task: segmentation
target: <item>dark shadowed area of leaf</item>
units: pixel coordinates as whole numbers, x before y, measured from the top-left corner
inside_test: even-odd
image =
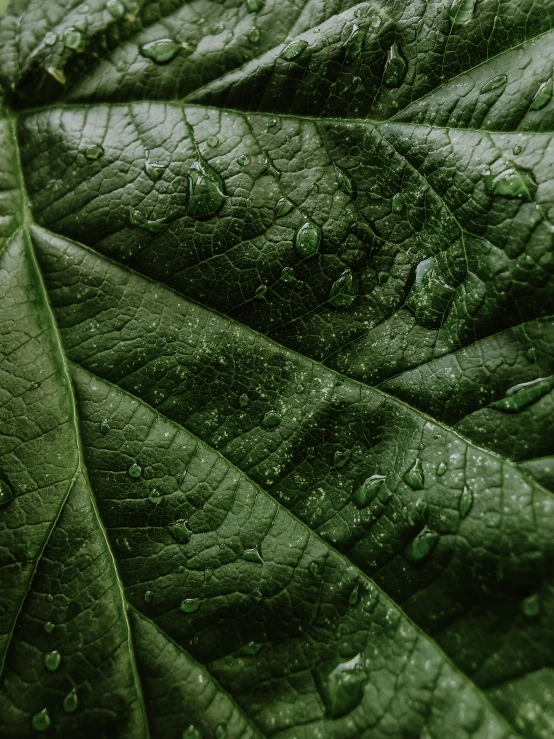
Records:
[[[123,739],[552,739],[554,727],[554,4],[551,0],[381,0],[12,0],[0,22],[0,736]]]

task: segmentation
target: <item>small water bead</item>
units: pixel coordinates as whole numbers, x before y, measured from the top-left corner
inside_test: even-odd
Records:
[[[5,476],[0,472],[0,506],[6,505],[14,499],[16,495],[14,490]]]
[[[346,269],[338,279],[332,284],[329,295],[329,302],[333,307],[342,308],[350,306],[356,298],[356,292],[354,288],[353,276],[350,270]]]
[[[118,20],[122,19],[126,12],[126,7],[121,0],[109,0],[106,4],[106,8],[112,17]]]
[[[293,203],[285,197],[281,197],[277,202],[275,209],[275,214],[277,218],[283,217],[292,211],[295,207]]]
[[[281,280],[288,284],[296,283],[296,279],[294,275],[294,271],[292,267],[283,267],[281,275]]]
[[[261,650],[263,645],[251,641],[238,649],[236,653],[239,656],[253,656],[258,654]]]
[[[370,23],[371,27],[375,28],[379,28],[382,24],[382,20],[380,16],[376,15],[375,15],[371,17]]]
[[[473,493],[471,489],[466,485],[463,489],[462,494],[459,505],[459,512],[462,519],[466,517],[470,511],[472,507],[473,503]]]
[[[451,0],[448,12],[450,18],[454,24],[466,24],[472,19],[475,7],[476,0]]]
[[[280,53],[279,56],[284,59],[288,61],[292,61],[302,54],[309,45],[307,41],[300,39],[291,41]]]
[[[57,68],[50,65],[47,69],[48,74],[61,85],[65,85],[67,83],[67,79],[63,68]]]
[[[505,85],[507,81],[507,77],[505,74],[501,74],[494,77],[481,87],[480,93],[487,93],[493,90]]]
[[[206,142],[207,144],[210,148],[216,148],[219,144],[219,140],[217,136],[213,135],[209,137],[208,138]]]
[[[537,353],[535,348],[531,347],[523,352],[525,359],[531,363],[535,363],[537,360]]]
[[[345,44],[345,54],[344,58],[346,63],[351,63],[361,54],[363,43],[365,36],[365,32],[356,24],[354,24],[350,35]]]
[[[248,33],[248,38],[249,40],[252,44],[256,44],[260,41],[261,35],[260,31],[257,27],[253,27]]]
[[[51,726],[51,721],[47,707],[41,711],[33,716],[32,721],[32,727],[37,731],[45,731]]]
[[[351,457],[351,450],[340,450],[335,452],[334,457],[334,463],[333,465],[334,469],[340,469],[346,465],[349,461]]]
[[[437,466],[436,471],[436,475],[439,477],[443,476],[447,471],[447,466],[445,462],[441,461]]]
[[[250,162],[250,158],[246,155],[242,154],[244,155],[239,156],[237,160],[238,164],[241,166],[247,166]]]
[[[143,597],[146,604],[150,604],[153,602],[154,598],[154,592],[150,590],[145,591],[145,592]]]
[[[297,394],[301,394],[304,393],[304,386],[301,384],[297,384],[295,387],[295,391]]]
[[[50,592],[47,596],[47,601],[50,603],[52,603],[54,599],[54,597]]]
[[[517,145],[513,147],[513,151],[512,149],[514,155],[518,155],[523,151],[522,146],[518,145]]]
[[[193,613],[197,611],[201,602],[200,598],[193,598],[189,599],[185,599],[181,602],[180,606],[180,610],[185,613]]]
[[[417,458],[411,467],[406,472],[403,477],[404,482],[410,486],[414,490],[422,490],[424,487],[424,474],[421,459]]]
[[[532,381],[518,384],[509,388],[506,392],[506,397],[495,402],[491,403],[490,407],[503,412],[510,413],[517,413],[536,402],[549,393],[554,389],[554,375],[546,377],[540,377]]]
[[[239,397],[239,403],[240,407],[247,407],[250,401],[249,396],[245,393]]]
[[[251,13],[255,13],[259,12],[262,8],[264,4],[264,0],[245,0],[246,10]]]
[[[389,87],[397,87],[401,85],[404,80],[408,66],[406,61],[402,55],[396,41],[395,41],[389,49],[383,73],[383,83]]]
[[[265,299],[265,298],[267,291],[267,286],[265,285],[260,285],[256,290],[254,294],[254,299],[260,300]]]
[[[281,414],[274,410],[269,410],[271,411],[266,412],[262,422],[262,426],[267,429],[273,429],[279,426],[281,422],[282,418]]]
[[[524,599],[521,606],[522,613],[529,618],[536,618],[540,613],[540,600],[538,595],[534,594]]]
[[[180,519],[169,525],[168,529],[171,535],[176,542],[180,544],[185,544],[189,542],[191,538],[193,533],[190,529],[188,525],[188,520]]]
[[[279,121],[275,118],[270,118],[267,123],[268,128],[272,128],[276,126],[278,122]]]
[[[128,469],[127,473],[129,477],[133,479],[137,479],[141,477],[142,473],[142,467],[135,462],[128,468]]]
[[[402,193],[397,193],[392,196],[391,202],[391,208],[392,212],[399,213],[403,211],[404,207],[404,199]]]
[[[222,178],[204,161],[200,160],[192,165],[189,175],[189,200],[187,208],[187,215],[199,219],[208,218],[216,215],[223,205],[225,201],[225,197]]]
[[[378,200],[382,199],[382,190],[380,185],[379,184],[375,184],[370,188],[369,193],[369,197],[374,200]]]
[[[351,660],[343,661],[339,658],[323,662],[313,670],[314,682],[325,707],[327,716],[334,719],[344,716],[355,708],[361,701],[367,680],[367,676],[363,668],[362,654],[357,654]]]
[[[64,36],[64,43],[65,47],[71,50],[78,52],[83,52],[85,45],[85,38],[82,32],[74,27],[70,27],[65,31]]]
[[[359,594],[359,586],[357,585],[356,584],[350,593],[349,598],[349,604],[352,608],[358,604],[360,595]]]
[[[55,45],[58,40],[58,36],[56,33],[52,32],[48,32],[44,37],[44,41],[45,45],[50,46],[51,46]]]
[[[323,569],[321,565],[316,561],[312,561],[308,566],[308,570],[312,575],[317,576],[321,575]]]
[[[140,55],[151,60],[157,64],[166,64],[170,62],[179,55],[183,54],[188,55],[192,54],[195,49],[194,45],[187,43],[181,43],[169,38],[162,38],[145,44],[140,47]]]
[[[416,268],[415,280],[405,304],[414,314],[418,323],[428,328],[440,328],[456,291],[455,287],[446,282],[434,257],[430,257],[421,261]]]
[[[161,164],[157,162],[153,162],[150,158],[150,153],[148,150],[145,164],[144,168],[146,174],[151,181],[155,183],[159,181],[162,177],[166,169],[165,165]]]
[[[216,728],[214,736],[215,736],[215,739],[226,739],[227,735],[227,731],[226,727],[222,725],[218,725]]]
[[[483,176],[485,189],[488,194],[497,195],[529,201],[533,199],[537,189],[537,185],[531,172],[519,167],[512,162],[507,162],[503,170],[497,174],[493,174],[489,172],[485,172]]]
[[[151,233],[158,234],[164,231],[167,227],[167,223],[162,220],[149,220],[136,209],[131,209],[129,216],[129,223],[131,226],[143,229]]]
[[[99,425],[99,429],[101,434],[103,435],[107,435],[108,434],[110,430],[110,426],[108,420],[109,419],[102,419],[102,420]]]
[[[202,734],[200,730],[196,727],[194,725],[190,725],[183,731],[182,735],[182,739],[202,739]]]
[[[59,651],[55,650],[45,655],[44,662],[46,669],[53,672],[53,671],[57,670],[60,665],[62,659]]]
[[[75,711],[78,707],[79,701],[77,693],[75,689],[72,689],[65,697],[63,703],[63,708],[66,713],[71,713]]]
[[[254,563],[263,564],[264,562],[261,552],[260,547],[259,546],[244,550],[241,555],[245,561]]]
[[[295,235],[295,239],[294,243],[297,254],[302,258],[308,258],[316,254],[319,250],[321,239],[321,228],[316,224],[311,221],[307,220],[297,231]]]
[[[552,77],[541,84],[536,92],[530,105],[530,110],[539,110],[545,107],[551,100],[553,93],[553,79]]]
[[[352,500],[355,506],[360,509],[367,507],[377,496],[386,478],[386,476],[375,474],[366,479],[358,488],[353,495]]]
[[[104,150],[102,146],[97,144],[93,144],[88,147],[85,151],[85,156],[87,159],[92,161],[97,160],[104,155]]]
[[[440,535],[427,527],[425,527],[407,547],[405,551],[406,558],[413,564],[418,564],[424,561],[432,552],[436,546]]]

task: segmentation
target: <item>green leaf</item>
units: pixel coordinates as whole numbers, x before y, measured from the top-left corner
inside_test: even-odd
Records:
[[[548,0],[371,2],[240,0],[12,0],[0,23],[0,300],[3,318],[0,339],[0,736],[240,739],[259,737],[547,738],[554,732],[554,376],[553,153],[554,5]]]

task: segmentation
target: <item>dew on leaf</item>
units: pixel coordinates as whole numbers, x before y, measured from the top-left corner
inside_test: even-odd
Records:
[[[505,74],[501,74],[496,76],[491,79],[480,88],[480,93],[487,93],[502,86],[506,84],[507,80],[507,76]]]
[[[6,476],[0,473],[0,506],[6,505],[13,500],[16,496],[15,492],[13,488],[7,479]]]
[[[243,154],[238,157],[237,161],[240,166],[246,166],[250,163],[250,159],[247,155]]]
[[[267,286],[265,285],[260,285],[256,290],[254,294],[254,299],[260,300],[265,299],[265,298],[267,291]]]
[[[140,52],[142,56],[151,60],[157,64],[166,64],[170,62],[179,55],[184,55],[189,56],[195,51],[195,47],[192,43],[184,42],[180,43],[170,38],[163,38],[145,44],[140,47]]]
[[[189,542],[193,532],[192,532],[188,526],[188,520],[180,519],[169,525],[168,529],[171,535],[176,542],[180,544],[185,544]]]
[[[275,209],[275,214],[277,218],[283,217],[293,210],[295,206],[292,202],[285,197],[281,197],[277,202]]]
[[[51,633],[53,632],[55,628],[55,624],[49,621],[45,623],[43,628],[44,628],[45,633]]]
[[[185,599],[181,602],[180,606],[180,610],[185,613],[192,613],[197,611],[201,602],[200,598],[193,598],[189,599]]]
[[[288,44],[283,49],[278,56],[288,61],[293,60],[302,54],[303,52],[309,45],[307,41],[301,39],[297,39]]]
[[[189,176],[189,198],[187,210],[187,215],[197,219],[208,218],[216,215],[225,202],[225,198],[222,179],[206,162],[200,160],[192,164]]]
[[[282,419],[281,414],[273,410],[269,410],[271,411],[266,412],[262,422],[262,426],[267,429],[272,429],[278,427],[280,424]]]
[[[357,585],[356,584],[350,593],[349,598],[349,605],[352,607],[356,606],[359,601],[359,586]]]
[[[319,250],[321,239],[321,230],[319,226],[311,221],[307,220],[297,231],[295,235],[295,239],[294,243],[297,254],[302,258],[307,258],[316,254]]]
[[[538,378],[529,382],[521,383],[511,387],[506,392],[506,397],[491,403],[490,407],[508,413],[517,413],[536,402],[549,393],[554,389],[554,375]]]
[[[47,46],[51,46],[55,45],[58,39],[58,35],[56,33],[52,32],[48,32],[45,36],[44,38],[44,42]]]
[[[67,79],[63,68],[59,68],[51,66],[50,65],[47,69],[48,74],[61,85],[65,85],[67,83]]]
[[[182,733],[182,739],[202,739],[202,733],[198,728],[193,725],[189,725]]]
[[[268,128],[272,128],[276,126],[278,122],[279,121],[275,118],[270,118],[267,123]]]
[[[254,563],[263,564],[264,562],[261,552],[260,547],[259,546],[244,550],[241,555],[245,561]]]
[[[94,144],[87,147],[85,151],[85,156],[87,159],[92,161],[97,160],[103,156],[104,150],[102,146],[97,144]]]
[[[141,477],[142,473],[142,467],[135,462],[130,465],[127,471],[128,476],[133,479],[137,479]]]
[[[146,218],[136,209],[131,209],[129,217],[129,222],[131,226],[143,229],[151,233],[159,234],[167,228],[167,223],[162,220],[150,220]]]
[[[463,489],[462,495],[460,499],[459,508],[460,517],[463,519],[467,516],[473,504],[473,491],[466,485]]]
[[[249,402],[249,396],[245,393],[239,397],[239,406],[244,407],[248,406]]]
[[[423,326],[430,328],[440,328],[457,288],[446,283],[439,271],[434,256],[421,261],[416,268],[416,274],[414,283],[406,300],[406,305],[414,314],[418,323]]]
[[[375,28],[379,28],[382,24],[382,20],[380,16],[376,15],[375,15],[371,17],[370,23],[371,27]]]
[[[154,598],[154,592],[150,590],[146,590],[144,594],[144,601],[147,605],[152,603]]]
[[[329,295],[329,302],[333,307],[342,308],[350,306],[356,298],[356,293],[354,287],[353,277],[350,270],[346,269],[338,279],[332,284]]]
[[[117,20],[122,19],[126,12],[125,6],[121,0],[109,0],[106,4],[106,8],[111,15]]]
[[[52,603],[54,599],[54,597],[50,592],[47,596],[47,601],[50,603]]]
[[[295,387],[295,392],[298,394],[302,394],[304,391],[304,386],[301,384],[297,384]]]
[[[58,650],[54,650],[45,655],[44,659],[44,663],[47,670],[52,671],[57,670],[60,664],[62,659],[60,654]]]
[[[472,19],[475,7],[476,0],[451,0],[448,12],[450,18],[454,24],[466,24]]]
[[[64,43],[65,47],[71,50],[78,52],[83,52],[85,45],[85,39],[83,33],[79,30],[73,27],[70,27],[65,31],[64,36]]]
[[[365,37],[365,33],[358,25],[354,24],[350,35],[345,44],[345,53],[344,58],[346,63],[350,63],[356,59],[360,55]]]
[[[32,727],[37,731],[45,731],[49,728],[51,724],[51,720],[47,708],[44,708],[43,710],[35,714],[32,719]]]
[[[519,155],[522,151],[522,147],[519,145],[517,145],[513,147],[513,151],[512,149],[514,155]]]
[[[370,188],[369,193],[370,198],[376,200],[382,199],[382,190],[380,185],[379,184],[375,184]]]
[[[261,650],[263,645],[255,642],[251,641],[238,649],[236,653],[239,656],[253,656],[258,654]]]
[[[530,348],[526,350],[523,352],[525,359],[530,362],[535,363],[537,360],[537,353],[535,348],[534,347],[530,347]]]
[[[162,177],[164,173],[166,168],[164,165],[157,162],[153,162],[150,157],[150,153],[148,150],[144,169],[146,174],[151,181],[155,183],[159,181]]]
[[[334,463],[333,465],[334,469],[340,469],[346,465],[349,461],[351,457],[351,450],[340,450],[335,452],[334,457]]]
[[[375,498],[377,496],[382,485],[386,479],[386,476],[375,474],[366,479],[358,488],[353,495],[352,500],[355,506],[360,509],[367,507]]]
[[[443,476],[447,471],[447,466],[445,462],[441,461],[437,466],[436,471],[436,475],[439,477]]]
[[[531,110],[539,110],[546,106],[551,100],[553,92],[553,78],[551,77],[540,85],[532,100],[530,107]]]
[[[350,178],[342,169],[335,165],[335,172],[338,188],[343,192],[351,198],[355,189],[353,184]]]
[[[260,31],[257,27],[253,27],[248,33],[248,38],[249,40],[252,44],[256,44],[260,41],[261,35]]]
[[[77,693],[75,689],[72,689],[65,697],[63,703],[63,708],[66,713],[72,713],[77,709],[79,701]]]
[[[410,542],[405,551],[406,557],[411,564],[418,564],[424,561],[429,556],[436,546],[439,538],[439,534],[426,527]]]
[[[213,135],[212,135],[210,136],[209,136],[206,142],[207,144],[210,148],[214,148],[218,146],[219,144],[219,140],[217,136]]]
[[[404,199],[402,193],[397,193],[392,196],[391,202],[391,208],[392,212],[398,213],[403,211],[404,207]]]
[[[525,616],[529,618],[533,618],[537,617],[540,613],[540,600],[538,595],[534,594],[524,599],[521,605],[522,612]]]
[[[318,576],[321,574],[322,570],[322,566],[316,561],[312,561],[308,566],[308,571],[313,575]]]
[[[325,707],[327,716],[331,718],[340,718],[354,709],[361,701],[367,680],[367,676],[363,668],[362,655],[358,654],[349,660],[343,661],[339,658],[323,662],[313,670],[314,682]]]
[[[105,418],[100,422],[99,427],[100,432],[102,435],[106,435],[110,432],[110,427],[108,419]]]
[[[264,0],[245,0],[246,8],[248,12],[253,13],[259,12],[262,8],[264,4]]]
[[[406,61],[402,55],[395,40],[389,50],[383,73],[383,83],[389,87],[397,87],[401,85],[404,80],[408,66]]]
[[[424,488],[424,474],[421,459],[417,458],[412,465],[406,472],[403,477],[404,482],[410,486],[414,490],[420,490]]]
[[[483,175],[485,190],[488,194],[497,195],[529,201],[533,199],[537,189],[537,185],[531,172],[518,166],[511,162],[507,162],[503,170],[497,174],[487,172]]]

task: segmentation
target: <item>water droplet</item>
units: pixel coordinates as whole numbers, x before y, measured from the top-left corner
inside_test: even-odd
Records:
[[[406,300],[405,304],[414,314],[419,324],[429,328],[439,328],[443,322],[455,293],[456,288],[446,283],[439,271],[435,258],[430,257],[421,261],[416,268],[415,281]]]
[[[354,709],[361,702],[367,677],[363,668],[362,655],[358,654],[348,661],[342,661],[338,658],[321,663],[313,672],[314,682],[326,709],[326,714],[331,718],[340,718]]]
[[[249,549],[244,550],[241,555],[244,560],[248,562],[252,562],[256,563],[263,564],[264,562],[259,544],[257,547]]]
[[[288,284],[293,284],[297,281],[294,275],[294,271],[292,267],[283,267],[281,275],[281,280]]]
[[[317,562],[316,561],[312,561],[308,566],[308,570],[312,575],[317,576],[321,575],[323,569],[321,565]]]
[[[350,63],[356,59],[360,55],[365,37],[365,33],[358,25],[354,24],[350,35],[345,44],[345,56],[344,58],[346,63]]]
[[[494,77],[485,84],[484,84],[480,90],[480,93],[486,93],[498,88],[506,84],[507,80],[507,76],[505,74],[501,74]]]
[[[52,671],[57,670],[60,665],[62,659],[59,651],[55,650],[45,655],[44,659],[44,663],[47,670]]]
[[[71,713],[77,709],[79,701],[76,689],[72,689],[65,697],[63,703],[64,712]]]
[[[47,601],[50,603],[52,603],[54,599],[54,597],[50,592],[47,596]]]
[[[352,498],[352,500],[355,506],[360,509],[367,507],[376,497],[382,485],[386,479],[386,476],[375,474],[365,480],[355,492]]]
[[[260,41],[261,35],[260,31],[257,27],[253,27],[248,33],[248,38],[249,40],[252,44],[256,44]]]
[[[355,189],[353,184],[349,176],[341,169],[335,165],[335,171],[337,182],[338,188],[343,192],[351,198]]]
[[[6,476],[0,473],[0,506],[6,505],[13,500],[16,496],[15,492],[6,477]]]
[[[200,598],[192,598],[190,599],[184,599],[181,603],[180,610],[185,613],[192,613],[197,611],[201,602]]]
[[[172,39],[168,38],[163,38],[145,44],[140,47],[140,55],[153,61],[157,64],[166,64],[170,62],[179,55],[184,54],[188,56],[194,52],[195,46],[187,42],[179,43]]]
[[[181,519],[176,521],[172,524],[168,526],[168,530],[175,541],[180,544],[185,544],[189,542],[191,537],[193,533],[190,529],[188,525],[188,520]]]
[[[521,168],[511,162],[507,162],[505,167],[499,174],[494,174],[488,172],[483,175],[484,180],[485,190],[488,194],[499,195],[512,198],[517,198],[528,201],[533,199],[537,189],[537,185],[531,172]]]
[[[522,613],[529,618],[533,618],[537,617],[540,613],[540,600],[538,595],[534,594],[524,599],[521,606]]]
[[[206,143],[210,148],[214,148],[218,146],[219,144],[219,140],[217,136],[213,135],[209,137],[208,138]]]
[[[459,505],[460,516],[462,519],[466,517],[471,509],[473,502],[473,492],[468,486],[464,486],[462,494]]]
[[[49,621],[44,624],[44,631],[47,633],[51,633],[53,632],[55,628],[55,624]]]
[[[130,211],[129,222],[131,226],[144,229],[151,233],[160,233],[167,228],[167,223],[162,220],[148,220],[137,210],[134,209]]]
[[[391,208],[392,212],[399,213],[404,210],[404,199],[402,193],[397,193],[392,196],[391,202]]]
[[[304,386],[301,384],[297,384],[295,387],[295,392],[298,394],[302,394],[304,391]]]
[[[275,118],[270,118],[267,123],[268,128],[271,128],[276,126],[278,122],[279,121]]]
[[[421,459],[417,458],[413,464],[405,474],[404,473],[403,480],[414,490],[420,490],[424,488],[424,474]]]
[[[383,73],[383,81],[386,86],[391,87],[397,87],[401,85],[405,77],[408,66],[406,61],[402,55],[395,40],[389,50]]]
[[[335,452],[334,457],[334,463],[333,467],[336,469],[340,469],[347,464],[351,457],[351,450],[341,450]]]
[[[244,407],[248,406],[249,402],[250,402],[249,397],[246,393],[243,393],[239,398],[239,406]]]
[[[155,505],[159,505],[163,497],[161,492],[156,488],[153,488],[148,497],[148,499],[151,503]]]
[[[281,197],[278,201],[275,208],[275,214],[277,218],[283,217],[293,210],[295,206],[292,202],[285,197]]]
[[[73,27],[70,27],[65,31],[64,36],[64,45],[69,49],[78,52],[83,52],[85,45],[85,39],[83,33],[79,30]]]
[[[284,59],[288,61],[294,60],[296,58],[301,55],[308,46],[309,45],[307,41],[300,39],[298,39],[291,42],[280,52],[279,56]]]
[[[146,174],[151,181],[155,183],[159,181],[162,177],[165,171],[166,167],[162,164],[155,162],[151,161],[150,157],[150,153],[148,150],[146,153],[146,160],[144,168]]]
[[[406,557],[411,564],[417,564],[423,562],[430,554],[434,550],[439,538],[439,534],[426,527],[410,542],[405,551]]]
[[[503,412],[512,413],[516,413],[533,404],[549,393],[554,389],[554,375],[542,378],[538,378],[532,381],[518,384],[508,389],[505,398],[491,403],[490,407]]]
[[[202,739],[202,734],[199,729],[198,729],[193,725],[191,725],[185,729],[182,734],[182,739]]]
[[[436,471],[436,475],[440,477],[444,475],[447,471],[447,466],[445,462],[441,461],[437,466]]]
[[[530,107],[531,110],[539,110],[546,106],[551,100],[553,92],[553,78],[551,77],[540,85],[532,100]]]
[[[537,353],[535,348],[531,347],[523,352],[525,359],[526,359],[530,362],[535,363],[537,360]]]
[[[102,435],[106,435],[110,432],[110,427],[108,419],[105,418],[100,422],[99,427],[100,432]]]
[[[250,162],[250,158],[246,155],[242,154],[244,155],[239,156],[237,160],[238,164],[241,166],[247,166]]]
[[[280,425],[282,418],[280,414],[277,411],[271,410],[265,413],[264,418],[262,422],[262,426],[267,429],[272,429],[277,427]]]
[[[354,301],[356,297],[356,293],[354,288],[353,277],[350,270],[346,269],[338,279],[333,284],[330,290],[329,297],[329,301],[331,305],[338,308],[350,306]]]
[[[127,472],[129,477],[133,479],[137,479],[141,477],[142,473],[142,468],[137,463],[133,463],[129,468]]]
[[[85,157],[89,160],[93,161],[98,159],[103,156],[104,150],[102,146],[97,144],[93,144],[88,147],[85,151]]]
[[[51,720],[47,709],[46,708],[41,711],[33,716],[32,721],[32,727],[37,731],[45,731],[49,728],[51,724]]]
[[[200,160],[192,165],[189,177],[189,200],[187,210],[187,215],[198,219],[211,217],[217,215],[216,214],[224,204],[225,198],[222,178],[204,161]]]
[[[107,0],[106,8],[113,18],[117,20],[121,19],[125,15],[126,11],[125,5],[119,0]]]
[[[374,15],[371,19],[370,24],[373,28],[378,28],[380,27],[382,23],[382,19],[378,15]]]
[[[144,601],[146,604],[150,604],[153,602],[154,596],[154,592],[150,590],[146,590],[144,594]]]
[[[321,241],[321,230],[319,226],[311,221],[307,221],[297,230],[295,237],[295,249],[298,255],[302,258],[307,258],[316,254],[319,249]]]
[[[258,654],[261,650],[263,645],[256,643],[252,641],[244,645],[237,650],[236,654],[240,656],[253,656]]]
[[[376,200],[382,199],[382,190],[380,185],[379,184],[375,184],[370,188],[369,193],[370,198]]]
[[[519,155],[522,151],[522,147],[519,145],[517,145],[513,147],[513,151],[512,149],[514,155]]]
[[[45,36],[44,38],[44,42],[47,46],[51,46],[55,45],[58,39],[58,35],[56,33],[52,32],[48,32]]]
[[[352,608],[353,607],[357,605],[359,601],[359,586],[356,584],[352,590],[349,596],[349,604]]]
[[[265,298],[267,291],[267,286],[265,285],[260,285],[256,290],[254,294],[254,299],[260,300],[265,299]]]
[[[64,85],[68,82],[63,68],[58,68],[51,66],[47,68],[48,74],[60,84]]]
[[[264,0],[245,0],[246,10],[251,13],[255,13],[259,12],[262,8],[264,4]]]
[[[450,18],[454,24],[466,24],[472,19],[475,7],[476,0],[451,0],[448,12]]]

